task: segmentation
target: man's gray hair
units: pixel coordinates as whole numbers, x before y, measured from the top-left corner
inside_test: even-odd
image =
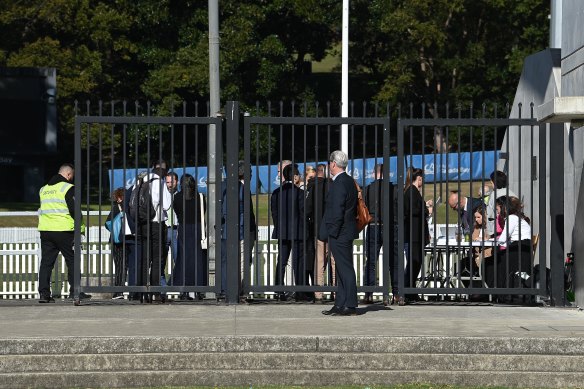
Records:
[[[334,161],[340,168],[344,169],[347,167],[348,163],[348,159],[347,154],[340,150],[336,150],[332,152],[330,156],[329,161],[332,162]]]

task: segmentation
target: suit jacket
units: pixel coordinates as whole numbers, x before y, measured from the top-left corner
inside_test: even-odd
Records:
[[[310,229],[309,233],[313,236],[317,236],[324,212],[325,206],[326,193],[330,182],[329,178],[319,177],[315,177],[308,181],[306,195],[306,216]]]
[[[330,184],[326,197],[325,211],[321,225],[320,225],[318,238],[322,241],[327,241],[329,237],[341,240],[352,240],[356,238],[358,234],[356,224],[356,208],[358,192],[355,186],[355,180],[344,172],[337,176],[335,180]]]
[[[429,243],[429,232],[427,220],[428,212],[424,201],[418,189],[411,185],[406,190],[404,193],[404,241],[413,244],[423,243],[424,246]]]
[[[460,210],[460,220],[462,227],[468,230],[472,231],[474,224],[474,212],[479,206],[484,205],[483,199],[476,198],[466,197],[467,201],[467,211]]]
[[[300,189],[290,182],[288,182],[273,191],[271,198],[271,211],[274,228],[272,236],[273,239],[294,240],[301,240],[305,238],[304,233],[304,226],[305,222],[304,211],[304,199],[305,201],[304,191]]]
[[[244,240],[244,218],[245,212],[249,212],[250,216],[249,229],[251,238],[255,240],[257,233],[257,228],[254,211],[253,202],[251,198],[247,207],[245,205],[245,190],[248,190],[240,180],[238,183],[238,196],[239,202],[238,209],[239,217],[238,221],[239,227],[239,240]],[[225,180],[222,183],[222,210],[221,208],[222,216],[221,224],[222,232],[222,239],[226,239],[227,200],[227,186]]]

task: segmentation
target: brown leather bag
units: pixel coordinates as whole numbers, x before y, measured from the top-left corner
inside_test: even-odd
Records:
[[[357,229],[360,233],[373,219],[369,212],[368,208],[363,198],[361,188],[355,180],[355,185],[358,192],[358,197],[356,209],[356,219]]]

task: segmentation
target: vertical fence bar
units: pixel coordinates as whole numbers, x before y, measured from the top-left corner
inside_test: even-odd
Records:
[[[228,101],[226,109],[227,120],[226,123],[227,145],[226,151],[227,153],[226,159],[227,187],[226,197],[227,205],[227,219],[232,221],[239,220],[238,207],[238,179],[237,174],[239,147],[239,103],[234,101]],[[239,223],[232,222],[226,223],[227,253],[227,269],[225,290],[227,303],[234,304],[238,302],[238,287],[239,270],[238,266],[239,250]],[[246,128],[246,136],[250,130]]]

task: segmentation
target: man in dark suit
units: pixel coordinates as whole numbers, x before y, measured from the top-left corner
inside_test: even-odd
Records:
[[[338,289],[336,295],[335,304],[332,309],[321,312],[326,315],[338,315],[343,316],[356,315],[357,297],[356,276],[352,261],[353,241],[357,237],[356,216],[356,210],[358,193],[353,178],[346,174],[345,170],[348,163],[347,155],[343,151],[338,150],[331,153],[329,160],[329,166],[332,177],[332,182],[328,191],[326,199],[325,211],[319,231],[319,240],[328,241],[330,251],[335,259],[336,264]]]
[[[377,276],[376,269],[378,260],[383,243],[383,218],[385,186],[388,186],[388,194],[393,194],[393,186],[391,182],[384,184],[383,175],[383,163],[374,165],[374,176],[375,180],[364,189],[364,200],[373,219],[367,227],[364,244],[366,260],[364,266],[364,286],[373,286],[377,285]],[[365,292],[365,299],[361,302],[364,304],[373,304],[373,292]],[[394,272],[390,269],[392,276]],[[390,200],[387,204],[392,204]]]
[[[458,212],[459,218],[459,224],[465,232],[472,232],[474,224],[474,211],[480,206],[485,204],[482,199],[460,196],[459,191],[451,191],[449,196],[448,203],[450,208]]]
[[[306,209],[307,227],[309,231],[307,234],[307,254],[309,257],[306,262],[314,260],[314,285],[324,286],[324,273],[326,269],[328,248],[327,242],[321,241],[318,237],[318,233],[324,212],[326,193],[330,180],[326,176],[326,164],[318,164],[316,171],[316,177],[312,178],[307,184],[306,203]],[[335,267],[334,258],[330,256],[330,267],[332,275],[329,284],[334,286],[335,282]],[[323,297],[323,292],[315,292],[315,301],[322,301]]]
[[[272,236],[273,239],[278,239],[279,248],[277,261],[275,283],[277,285],[283,285],[284,274],[291,251],[292,253],[292,266],[296,285],[306,285],[304,266],[304,202],[304,191],[295,186],[293,182],[294,176],[298,174],[297,164],[285,166],[283,170],[283,184],[273,192],[271,198],[271,211],[274,228]],[[279,293],[280,300],[285,300],[286,298],[284,293]]]

